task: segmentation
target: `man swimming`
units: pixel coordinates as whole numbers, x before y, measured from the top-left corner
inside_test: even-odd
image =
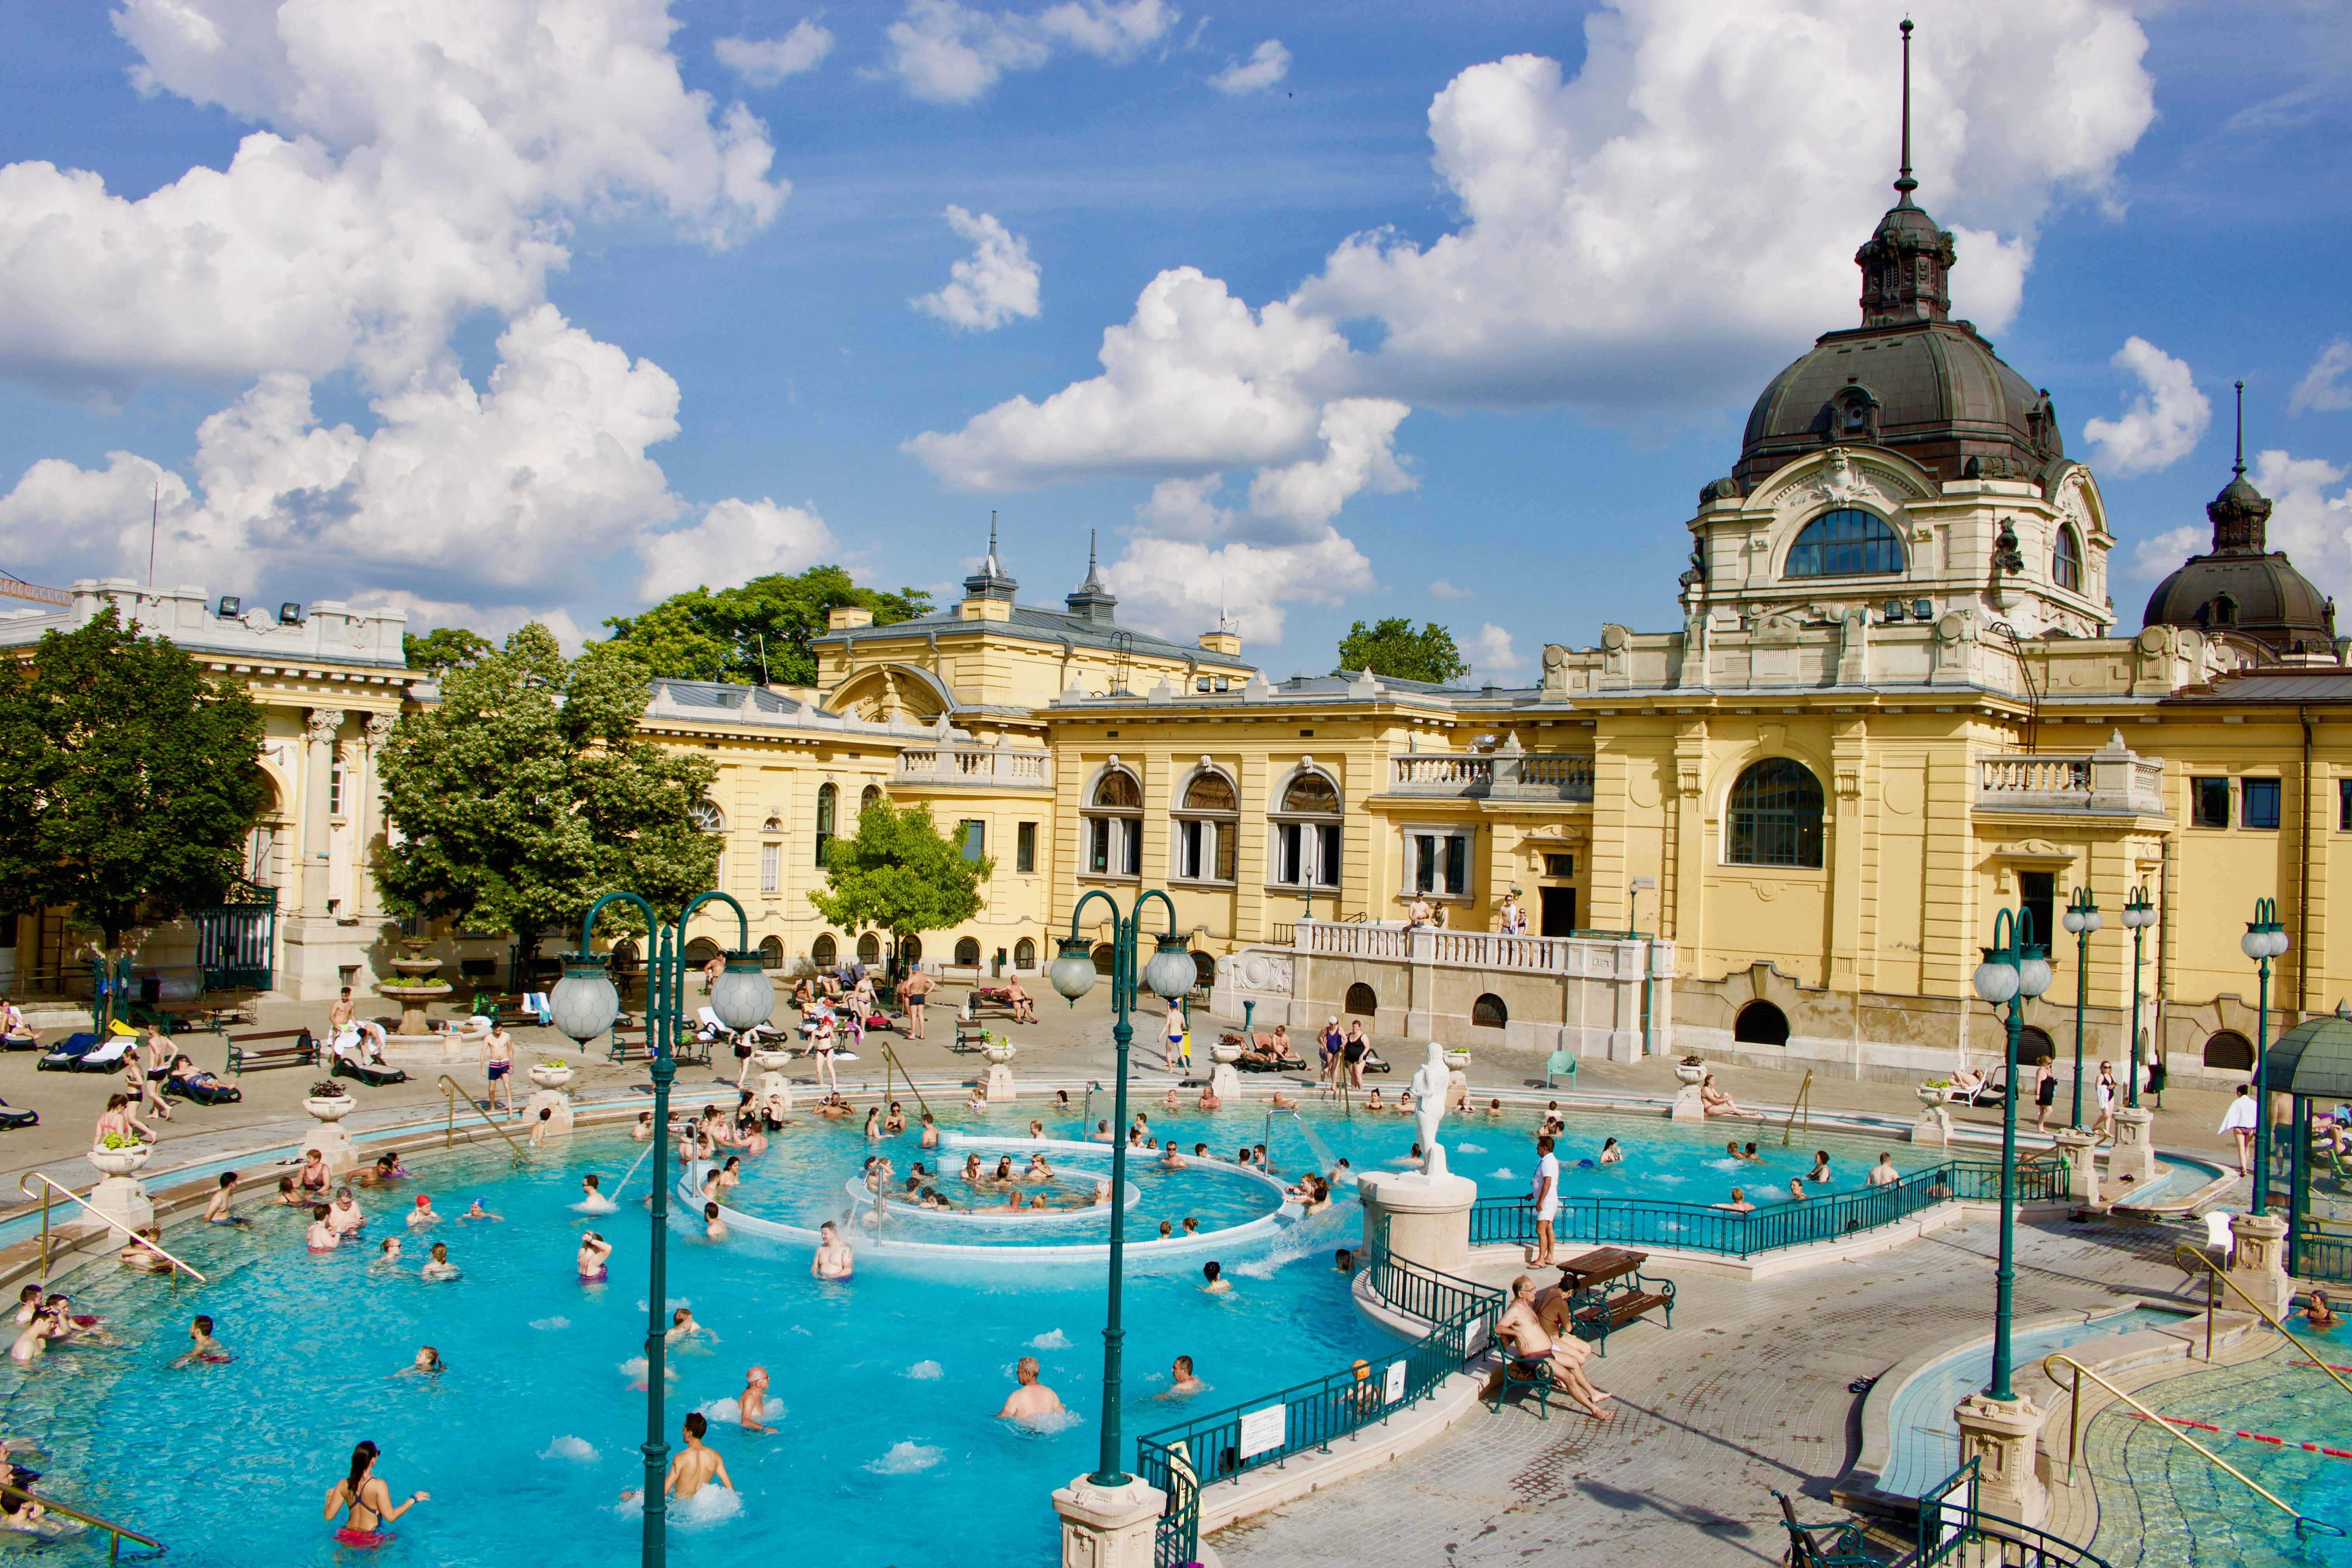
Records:
[[[1210,1386],[1195,1375],[1193,1359],[1188,1355],[1178,1355],[1172,1363],[1171,1376],[1171,1386],[1159,1398],[1168,1399],[1190,1397],[1206,1390]]]
[[[1166,1145],[1163,1157],[1160,1163],[1162,1169],[1174,1171],[1189,1168],[1189,1163],[1183,1158],[1176,1142],[1171,1139]]]
[[[432,1246],[428,1261],[420,1268],[420,1277],[425,1280],[436,1281],[453,1279],[458,1277],[460,1271],[457,1266],[449,1260],[446,1244],[436,1242]]]
[[[1028,1419],[1061,1412],[1064,1407],[1057,1395],[1039,1381],[1039,1363],[1034,1356],[1023,1356],[1015,1363],[1016,1388],[1008,1397],[998,1414],[998,1419]]]
[[[340,1237],[354,1234],[365,1225],[365,1216],[357,1205],[349,1187],[339,1188],[334,1203],[330,1205],[329,1220]]]
[[[770,1385],[769,1375],[763,1367],[755,1365],[748,1369],[745,1386],[738,1397],[739,1423],[743,1428],[771,1435],[774,1429],[764,1425],[766,1394]]]
[[[1217,1261],[1212,1260],[1203,1265],[1203,1272],[1206,1282],[1202,1289],[1203,1293],[1223,1294],[1231,1292],[1233,1289],[1231,1282],[1223,1279],[1221,1266]]]
[[[618,1206],[602,1193],[600,1177],[594,1173],[588,1173],[583,1177],[582,1187],[583,1196],[578,1207],[586,1212],[613,1212]]]
[[[446,1364],[439,1356],[436,1348],[429,1344],[421,1345],[409,1365],[401,1369],[393,1375],[435,1376],[446,1370]]]
[[[820,1244],[814,1254],[811,1270],[813,1277],[824,1280],[845,1280],[853,1277],[854,1255],[850,1247],[841,1239],[835,1223],[827,1220],[822,1225]]]
[[[665,1335],[666,1342],[674,1346],[699,1337],[708,1338],[713,1345],[719,1342],[716,1332],[694,1321],[690,1307],[682,1306],[674,1310],[672,1325]]]
[[[715,1241],[722,1241],[728,1238],[730,1233],[720,1215],[719,1205],[714,1201],[705,1203],[704,1209],[707,1238]]]
[[[613,1246],[592,1230],[584,1232],[574,1261],[579,1282],[585,1284],[604,1282],[607,1277],[607,1262],[614,1250]]]
[[[246,1226],[249,1222],[234,1215],[232,1205],[239,1178],[235,1171],[221,1173],[215,1190],[208,1198],[204,1216],[207,1224]]]
[[[685,1446],[682,1451],[673,1458],[665,1482],[665,1494],[683,1501],[692,1498],[712,1480],[730,1491],[735,1491],[720,1456],[701,1442],[709,1427],[705,1417],[698,1412],[688,1412],[682,1424]]]
[[[336,1229],[330,1219],[331,1210],[328,1205],[320,1204],[312,1207],[312,1222],[306,1231],[306,1243],[310,1251],[315,1254],[331,1252],[339,1247],[342,1233]]]
[[[209,1315],[197,1315],[192,1321],[190,1330],[191,1347],[170,1363],[173,1368],[182,1368],[197,1363],[222,1364],[235,1359],[214,1337],[215,1321]]]

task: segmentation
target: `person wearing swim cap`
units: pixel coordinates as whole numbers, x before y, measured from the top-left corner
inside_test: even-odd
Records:
[[[372,1473],[380,1451],[373,1441],[362,1441],[353,1448],[349,1476],[327,1490],[323,1518],[331,1521],[348,1510],[347,1521],[333,1532],[337,1544],[371,1548],[385,1544],[392,1538],[382,1527],[398,1519],[418,1503],[429,1500],[429,1493],[417,1489],[400,1504],[393,1506],[386,1484]]]

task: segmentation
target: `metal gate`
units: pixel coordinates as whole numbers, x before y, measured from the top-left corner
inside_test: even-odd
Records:
[[[197,959],[206,990],[269,990],[273,980],[274,927],[278,890],[242,880],[231,888],[221,903],[197,909],[192,913],[197,932]]]

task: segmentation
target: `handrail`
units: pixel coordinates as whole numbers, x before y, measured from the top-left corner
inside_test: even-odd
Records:
[[[62,1514],[78,1521],[110,1531],[110,1562],[117,1561],[121,1541],[125,1537],[152,1548],[159,1553],[168,1550],[161,1542],[92,1514],[35,1494],[27,1489],[11,1485],[7,1489],[17,1493],[38,1504],[48,1512]]]
[[[919,1112],[929,1115],[928,1105],[911,1074],[898,1058],[890,1042],[885,1039],[879,1041],[886,1064],[886,1087],[885,1097],[886,1102],[890,1095],[890,1074],[893,1069],[899,1075],[906,1078],[910,1090],[918,1100]]]
[[[2304,1515],[2191,1437],[2177,1430],[2171,1422],[2064,1352],[2053,1352],[2043,1359],[2043,1370],[2053,1384],[2060,1383],[2053,1367],[2063,1364],[2075,1372],[2076,1404],[2079,1407],[2079,1378],[2086,1376],[2154,1424],[2156,1427],[2187,1446],[2295,1520],[2298,1536],[2306,1524],[2341,1536],[2346,1533],[2340,1528]]]
[[[88,1210],[107,1226],[124,1232],[133,1243],[145,1247],[170,1261],[176,1270],[184,1270],[201,1283],[208,1282],[205,1276],[120,1220],[100,1209],[67,1187],[39,1171],[19,1176],[19,1193],[26,1196],[37,1195],[24,1184],[31,1180],[44,1184],[39,1194],[43,1206],[43,1226],[41,1247],[43,1282],[47,1283],[49,1258],[49,1194],[52,1190]]]
[[[2176,1261],[2186,1257],[2203,1268],[2223,1287],[2236,1293],[2260,1316],[2281,1332],[2310,1359],[2313,1364],[2328,1375],[2348,1393],[2352,1393],[2352,1384],[2314,1348],[2291,1331],[2267,1309],[2251,1296],[2200,1250],[2187,1244],[2177,1244],[2175,1251]],[[2210,1361],[2213,1299],[2209,1290],[2208,1317],[2208,1360]]]
[[[1813,1076],[1812,1069],[1808,1068],[1805,1072],[1799,1092],[1790,1105],[1787,1121],[1784,1125],[1783,1146],[1788,1147],[1801,1106],[1804,1113],[1809,1135],[1810,1131],[1810,1089]]]
[[[2058,1563],[2063,1568],[2112,1568],[2106,1561],[2086,1548],[2037,1527],[1983,1511],[1975,1503],[1975,1486],[1980,1476],[1979,1460],[1973,1458],[1919,1499],[1917,1549],[1910,1560],[1916,1568],[1930,1568],[1952,1557],[1957,1547],[1987,1541],[2019,1549],[2014,1559],[2004,1550],[1992,1556],[1992,1564],[2030,1564],[2041,1568]],[[1969,1554],[1980,1563],[1986,1561],[1982,1552]],[[1961,1494],[1957,1505],[1950,1500],[1956,1492]]]
[[[469,1094],[465,1096],[467,1106],[509,1143],[515,1165],[519,1168],[527,1162],[527,1156],[507,1130],[476,1105]],[[437,1077],[437,1087],[441,1088],[448,1103],[448,1119],[445,1135],[445,1147],[454,1146],[455,1106],[461,1092],[460,1088],[446,1073]]]

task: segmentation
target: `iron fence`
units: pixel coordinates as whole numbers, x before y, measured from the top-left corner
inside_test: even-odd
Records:
[[[1933,1568],[1934,1564],[1948,1562],[1973,1568],[2112,1568],[2105,1560],[2084,1548],[2032,1526],[1982,1512],[1977,1506],[1979,1460],[1972,1458],[1919,1499],[1917,1522],[1917,1551],[1911,1560],[1912,1568]]]

